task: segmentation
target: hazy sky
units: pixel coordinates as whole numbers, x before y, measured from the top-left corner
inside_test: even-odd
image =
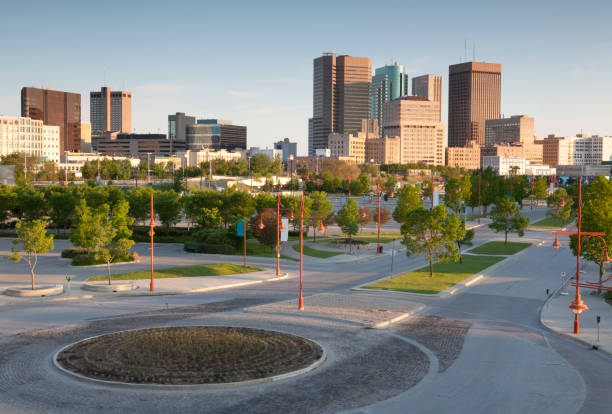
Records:
[[[290,1],[95,1],[5,1],[0,11],[0,115],[20,115],[20,87],[48,85],[55,89],[82,93],[83,122],[89,121],[89,91],[100,89],[105,79],[108,87],[133,91],[133,126],[137,132],[167,132],[167,115],[178,111],[199,117],[226,119],[248,127],[248,146],[268,146],[285,136],[297,141],[300,154],[307,151],[307,120],[312,114],[312,60],[325,51],[372,58],[374,69],[394,60],[407,67],[410,78],[426,73],[443,75],[444,116],[446,120],[448,65],[460,62],[467,38],[469,61],[475,48],[476,59],[502,64],[502,112],[507,115],[526,114],[535,117],[536,133],[541,136],[551,133],[566,135],[581,132],[612,136],[612,0],[450,1]]]

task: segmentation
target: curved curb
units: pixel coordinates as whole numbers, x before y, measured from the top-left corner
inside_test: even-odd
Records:
[[[13,297],[31,298],[38,297],[54,296],[61,295],[64,291],[64,284],[56,284],[54,285],[45,285],[32,289],[29,287],[21,287],[7,288],[4,292],[5,295]]]
[[[81,286],[81,290],[106,293],[112,293],[126,291],[131,291],[139,288],[133,283],[125,283],[107,284],[108,283],[103,281],[101,282],[106,284],[96,284],[95,282],[85,283]]]
[[[320,358],[307,367],[294,371],[269,377],[237,382],[214,384],[200,384],[180,385],[158,384],[142,384],[103,380],[88,377],[71,371],[63,367],[58,363],[57,358],[60,353],[66,349],[80,342],[110,334],[105,332],[105,334],[97,335],[80,340],[67,345],[58,350],[51,358],[52,365],[58,372],[74,379],[80,382],[116,388],[156,390],[175,390],[179,391],[190,390],[225,389],[242,387],[285,380],[294,377],[305,374],[317,368],[325,363],[328,357],[328,352],[326,348],[317,341],[292,334],[289,334],[312,342],[319,346],[323,352]],[[112,333],[133,331],[142,329],[143,328],[113,332]],[[210,325],[187,325],[189,327],[208,326]],[[285,332],[277,331],[272,331],[285,334]]]

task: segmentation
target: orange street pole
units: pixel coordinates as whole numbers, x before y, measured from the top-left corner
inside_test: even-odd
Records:
[[[303,277],[303,227],[304,205],[304,197],[302,192],[300,203],[300,268],[299,291],[299,301],[298,310],[304,310],[303,293],[302,285]]]
[[[151,192],[150,205],[150,228],[149,232],[151,245],[150,246],[151,255],[150,258],[150,291],[153,292],[154,290],[154,233],[155,235],[154,229],[155,225],[154,210],[154,199],[153,192]]]
[[[381,253],[380,244],[380,240],[381,220],[381,178],[379,174],[378,185],[378,224],[377,245],[377,253]]]
[[[280,277],[280,193],[281,192],[277,193],[277,258],[276,273],[277,277]]]

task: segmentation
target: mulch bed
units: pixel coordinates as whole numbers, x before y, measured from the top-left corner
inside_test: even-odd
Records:
[[[323,352],[317,344],[302,338],[278,332],[247,328],[194,326],[144,329],[111,333],[76,343],[58,354],[57,361],[63,367],[78,374],[97,379],[131,383],[177,385],[212,384],[236,382],[269,377],[305,368],[320,358]]]

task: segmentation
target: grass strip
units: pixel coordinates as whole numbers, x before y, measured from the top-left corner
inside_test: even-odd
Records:
[[[504,257],[494,256],[474,256],[464,255],[462,262],[439,263],[434,265],[434,276],[430,278],[429,271],[429,267],[427,266],[411,272],[405,273],[389,279],[365,286],[366,289],[374,289],[400,291],[427,294],[435,294],[443,291],[449,288],[471,276],[505,259]]]
[[[529,227],[538,228],[549,228],[554,229],[566,227],[571,224],[575,221],[575,217],[572,217],[566,220],[560,218],[554,217],[548,217],[543,219],[529,225]]]
[[[310,256],[320,258],[327,258],[337,256],[343,254],[342,252],[337,252],[318,250],[304,244],[303,250],[304,254]],[[297,252],[301,251],[299,244],[296,244],[291,247]]]
[[[228,275],[246,273],[261,271],[262,269],[251,266],[246,266],[230,263],[219,263],[215,264],[209,264],[186,266],[156,270],[153,277],[158,279],[163,278],[194,277],[211,276]],[[137,271],[111,275],[111,280],[137,280],[150,278],[150,271]],[[102,281],[107,280],[107,275],[90,277],[87,281]]]
[[[499,241],[491,241],[472,249],[467,252],[477,254],[500,255],[512,255],[523,250],[531,245],[531,243],[523,242],[510,242],[506,243]]]

